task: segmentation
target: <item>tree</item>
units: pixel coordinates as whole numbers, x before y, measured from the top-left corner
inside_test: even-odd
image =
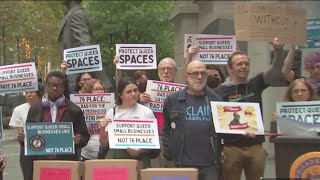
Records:
[[[165,57],[173,57],[173,40],[174,28],[173,24],[169,19],[169,14],[173,6],[173,1],[85,1],[83,4],[92,22],[94,35],[94,41],[101,46],[102,57],[105,64],[108,64],[109,74],[112,78],[114,71],[114,65],[111,63],[115,54],[115,44],[126,43],[155,43],[157,46],[157,59],[160,60]],[[148,73],[153,80],[157,78],[155,71],[149,72]]]

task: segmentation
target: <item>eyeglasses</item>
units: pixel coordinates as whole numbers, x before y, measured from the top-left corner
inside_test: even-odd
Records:
[[[200,74],[202,78],[203,77],[208,77],[208,73],[205,71],[203,72],[198,72],[186,73],[189,75],[194,78],[198,78]]]
[[[173,71],[177,68],[165,67],[161,67],[163,68],[158,68],[159,71],[163,71],[167,70],[169,72]]]
[[[95,93],[102,93],[106,91],[103,89],[93,89],[92,92]]]
[[[81,82],[83,82],[93,79],[91,78],[84,78],[80,79]]]
[[[57,84],[51,83],[47,83],[47,87],[51,89],[53,89],[55,86],[57,89],[61,89],[65,86],[62,84]]]

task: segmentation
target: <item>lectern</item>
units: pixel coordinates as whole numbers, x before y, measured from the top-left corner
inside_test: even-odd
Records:
[[[278,178],[288,178],[291,165],[298,157],[306,153],[314,151],[320,151],[320,137],[309,137],[311,138],[303,137],[297,137],[279,136],[281,137],[276,137],[272,139],[269,140],[274,143],[275,153],[276,176]]]

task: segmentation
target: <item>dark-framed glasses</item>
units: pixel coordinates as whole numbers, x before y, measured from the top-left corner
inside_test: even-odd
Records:
[[[203,77],[208,77],[208,73],[205,71],[201,72],[196,72],[186,73],[189,75],[194,78],[198,78],[200,74],[202,78]]]
[[[48,88],[53,89],[55,86],[57,89],[61,89],[65,86],[62,84],[56,84],[52,83],[48,83],[46,84]]]

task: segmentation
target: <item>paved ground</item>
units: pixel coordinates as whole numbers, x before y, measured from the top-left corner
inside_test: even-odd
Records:
[[[2,148],[3,146],[3,151],[8,161],[6,168],[4,171],[4,180],[22,180],[22,173],[20,168],[19,159],[19,154],[20,148],[19,144],[17,140],[17,134],[15,129],[4,129],[4,132],[3,137],[4,135],[3,141]],[[269,155],[268,158],[266,165],[265,177],[270,178],[274,178],[275,176],[275,171],[273,149],[272,144],[270,145],[266,143],[265,146],[267,150]],[[245,180],[244,175],[241,180]]]

